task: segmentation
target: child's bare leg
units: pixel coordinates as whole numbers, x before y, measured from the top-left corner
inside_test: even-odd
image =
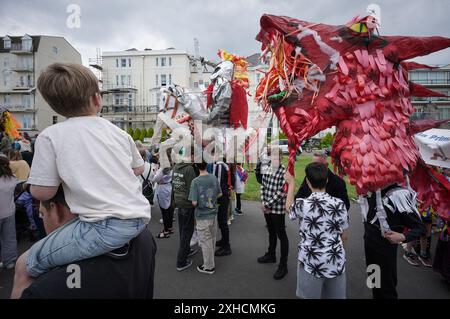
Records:
[[[29,275],[26,268],[26,262],[28,254],[28,251],[19,257],[16,263],[14,281],[13,289],[11,295],[11,299],[19,299],[21,296],[23,291],[27,288],[33,283],[34,279],[31,277]]]

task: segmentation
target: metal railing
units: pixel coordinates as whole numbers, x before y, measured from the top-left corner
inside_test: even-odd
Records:
[[[11,47],[11,51],[22,52],[32,52],[33,47],[31,46],[25,46],[21,43],[12,43]]]
[[[412,82],[423,85],[450,85],[450,79],[440,79],[432,80],[418,79],[416,80],[412,80]]]
[[[21,71],[32,72],[33,70],[33,66],[29,65],[23,65],[20,64],[16,65],[12,67],[11,66],[11,70],[16,71]]]
[[[29,105],[17,104],[13,104],[15,105],[4,105],[0,106],[0,108],[5,108],[10,111],[13,112],[35,112],[33,106]]]

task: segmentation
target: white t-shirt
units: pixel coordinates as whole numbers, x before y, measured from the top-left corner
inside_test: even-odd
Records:
[[[95,116],[72,117],[65,121],[46,128],[38,137],[35,144],[35,153],[28,183],[33,185],[46,186],[57,186],[62,183],[67,203],[72,213],[78,214],[81,220],[93,222],[112,217],[123,219],[142,218],[149,222],[151,214],[148,200],[142,195],[142,185],[135,176],[132,169],[142,166],[144,162],[137,149],[132,138],[126,133],[105,119]]]

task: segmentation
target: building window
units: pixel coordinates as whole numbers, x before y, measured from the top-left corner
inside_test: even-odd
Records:
[[[55,54],[59,53],[58,52],[58,48],[55,46],[54,45],[52,49]]]
[[[119,77],[120,76],[116,75],[116,84],[118,87],[119,83]]]
[[[22,37],[22,50],[27,51],[31,51],[32,45],[32,38],[30,36],[26,35],[27,36]]]
[[[162,58],[161,59],[161,67],[165,67],[166,65],[166,58],[164,57]]]
[[[167,84],[166,76],[167,75],[163,74],[161,76],[161,86],[166,86]]]
[[[128,94],[128,105],[129,107],[133,106],[133,94]]]
[[[6,56],[3,62],[3,64],[4,68],[8,68],[9,66],[9,58],[7,57]]]
[[[169,66],[172,66],[172,59],[173,58],[169,57]]]
[[[199,83],[198,82],[194,82],[194,88],[198,88],[199,87]]]
[[[169,74],[169,85],[173,84],[172,83],[172,76],[173,75]]]
[[[160,66],[159,65],[159,58],[156,58],[156,67]]]
[[[126,85],[126,76],[125,75],[121,75],[121,84],[122,86]]]
[[[57,116],[53,116],[52,122],[53,124],[57,124],[58,122],[58,117]]]
[[[158,87],[159,85],[158,78],[158,74],[156,74],[155,79],[155,86]]]
[[[125,58],[122,58],[121,61],[121,67],[126,67],[126,62],[127,62]]]
[[[126,76],[128,77],[128,85],[131,86],[131,75]]]
[[[131,67],[131,58],[129,58],[128,61],[128,66]]]
[[[120,60],[116,59],[116,68],[120,67],[119,66],[119,61]]]
[[[5,95],[4,96],[4,105],[7,106],[11,106],[11,95],[7,94]]]
[[[8,88],[10,87],[11,76],[11,72],[9,71],[7,71],[3,73],[3,78],[4,86]]]
[[[11,47],[11,39],[8,37],[4,37],[3,39],[4,45],[4,49],[10,49]]]
[[[24,129],[28,129],[32,128],[32,115],[23,115],[22,120],[22,128]]]
[[[22,106],[24,109],[28,109],[31,108],[31,100],[30,95],[26,94],[24,95],[22,95]]]

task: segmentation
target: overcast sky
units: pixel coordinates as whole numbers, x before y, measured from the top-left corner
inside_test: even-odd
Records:
[[[329,24],[343,24],[359,13],[364,13],[368,4],[375,3],[381,7],[381,35],[410,35],[423,36],[438,35],[450,37],[450,1],[446,0],[367,0],[193,0],[171,0],[167,1],[141,0],[129,0],[125,1],[113,0],[41,0],[37,1],[9,0],[0,0],[0,35],[21,35],[25,33],[32,35],[56,35],[65,37],[82,55],[85,65],[90,57],[95,57],[97,47],[104,51],[117,51],[132,48],[142,49],[146,48],[163,49],[170,47],[194,52],[193,38],[197,37],[200,42],[200,54],[215,61],[217,48],[223,48],[237,54],[247,56],[259,51],[260,46],[255,37],[259,30],[259,20],[262,14],[267,13],[289,16],[312,22],[321,22]],[[81,28],[68,28],[66,22],[69,15],[66,11],[69,4],[78,4],[81,10]],[[421,62],[444,64],[450,63],[450,49],[417,60]]]

